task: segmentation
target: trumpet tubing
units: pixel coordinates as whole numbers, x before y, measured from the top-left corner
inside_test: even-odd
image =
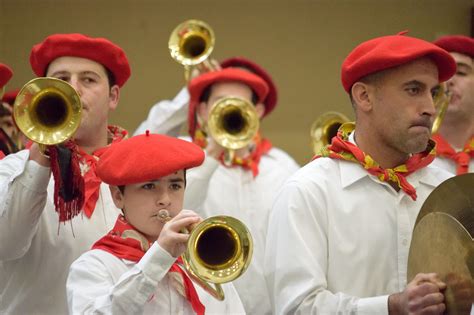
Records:
[[[345,115],[337,112],[326,112],[313,122],[310,132],[312,143],[313,150],[314,154],[319,154],[321,149],[330,144],[333,137],[336,136],[339,129],[341,125],[350,121]]]

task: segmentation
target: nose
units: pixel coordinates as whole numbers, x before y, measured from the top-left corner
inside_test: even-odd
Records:
[[[167,191],[166,190],[162,190],[157,192],[157,197],[156,201],[158,205],[162,207],[166,207],[170,205],[171,204],[171,200],[169,195]]]
[[[435,100],[431,94],[429,92],[426,98],[427,99],[422,102],[422,111],[421,109],[422,115],[426,115],[431,117],[435,115],[436,113],[437,107],[436,109],[437,104],[435,104]]]
[[[81,86],[78,79],[74,77],[71,77],[70,81],[68,82],[71,86],[75,87],[74,88],[77,92],[80,97],[82,95],[82,91]]]

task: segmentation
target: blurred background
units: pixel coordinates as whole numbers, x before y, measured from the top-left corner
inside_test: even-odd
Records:
[[[0,0],[0,62],[8,64],[15,72],[6,90],[20,87],[34,77],[29,64],[29,56],[32,46],[51,34],[79,32],[95,37],[106,37],[122,47],[126,52],[132,67],[132,76],[122,90],[119,108],[112,114],[111,123],[120,125],[132,133],[146,117],[151,106],[160,100],[173,98],[185,84],[183,67],[170,58],[168,47],[168,40],[171,32],[179,23],[192,18],[203,20],[213,28],[216,35],[216,43],[212,58],[220,60],[233,56],[242,56],[252,59],[269,71],[278,87],[279,99],[276,110],[262,122],[262,133],[276,146],[285,150],[301,164],[308,162],[313,155],[309,133],[312,122],[326,111],[338,111],[353,119],[350,102],[340,83],[340,66],[346,55],[359,43],[370,38],[397,33],[409,29],[409,35],[431,41],[442,35],[453,34],[471,35],[471,19],[474,0]]]

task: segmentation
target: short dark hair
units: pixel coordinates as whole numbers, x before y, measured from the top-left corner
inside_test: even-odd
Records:
[[[391,69],[387,69],[385,70],[379,71],[365,76],[362,78],[356,81],[357,82],[361,82],[365,84],[367,84],[374,85],[377,89],[383,81],[385,74]],[[352,93],[352,86],[349,94],[351,103],[354,108],[356,104],[355,104]]]
[[[126,185],[119,185],[121,186],[117,186],[121,193],[124,194],[125,189]],[[183,169],[184,180],[184,184],[186,188],[186,169]]]
[[[200,102],[205,102],[206,104],[209,100],[212,90],[212,88],[213,84],[211,84],[206,87],[201,94],[200,98],[199,99]],[[251,88],[252,93],[252,97],[251,100],[254,105],[257,104],[258,100],[258,96],[254,90],[252,89]]]

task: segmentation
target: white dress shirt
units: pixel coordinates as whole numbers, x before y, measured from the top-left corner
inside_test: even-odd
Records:
[[[153,105],[149,112],[148,116],[140,125],[134,133],[134,135],[144,134],[148,130],[152,133],[165,134],[176,137],[179,135],[182,127],[187,121],[189,99],[189,95],[187,87],[183,87],[173,100],[163,100]]]
[[[299,167],[294,160],[282,151],[273,147],[267,154],[262,156],[259,165],[259,174],[254,178],[251,171],[238,167],[225,167],[216,160],[208,156],[200,167],[190,169],[187,173],[187,182],[185,198],[185,208],[195,210],[204,217],[219,215],[226,215],[234,217],[242,221],[249,228],[254,244],[253,258],[247,271],[233,283],[239,294],[248,314],[262,315],[271,313],[271,307],[263,273],[263,258],[268,219],[272,204],[279,189],[290,175],[294,173]]]
[[[176,289],[177,281],[167,272],[176,259],[163,249],[155,242],[138,263],[119,258],[105,251],[96,249],[89,251],[84,254],[72,264],[67,282],[67,291],[70,314],[162,314],[185,315],[195,314],[190,303]],[[218,301],[196,284],[194,286],[201,302],[205,307],[205,314],[245,314],[242,304],[237,293],[231,283],[222,285],[225,296],[224,301]]]
[[[457,174],[457,167],[456,163],[452,160],[444,157],[439,156],[438,155],[432,163],[432,165],[445,170],[455,175]],[[469,161],[468,173],[473,173],[474,171],[474,158],[471,158],[470,163]]]
[[[0,161],[0,314],[67,314],[66,281],[70,264],[91,247],[94,242],[111,230],[120,211],[114,205],[107,185],[101,184],[99,198],[92,216],[88,218],[82,214],[61,225],[53,204],[54,182],[49,168],[43,167],[33,161],[29,161],[29,150],[24,150],[6,157]]]
[[[416,201],[401,190],[397,192],[389,184],[381,182],[357,163],[326,158],[318,158],[299,170],[284,186],[278,194],[270,219],[266,248],[264,270],[275,314],[388,314],[388,295],[405,289],[407,282],[407,263],[412,231],[418,213],[424,201],[434,188],[452,175],[440,169],[429,166],[419,170],[407,177],[408,182],[415,187],[418,196]]]

